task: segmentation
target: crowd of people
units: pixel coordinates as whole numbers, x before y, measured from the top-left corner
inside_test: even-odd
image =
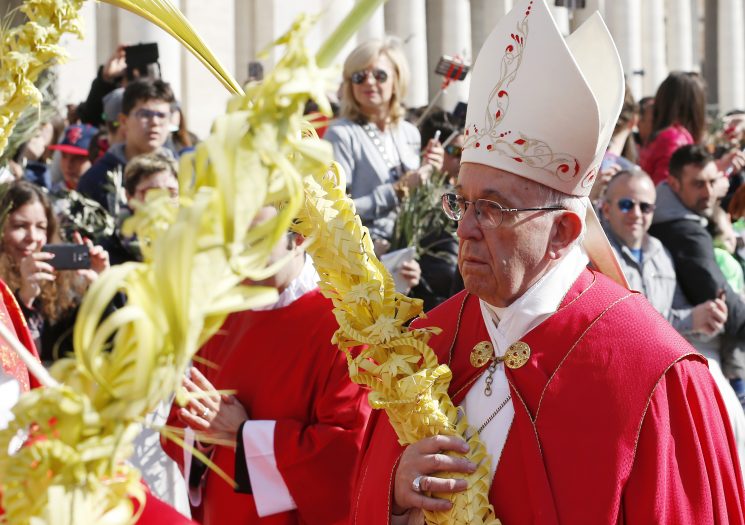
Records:
[[[704,81],[694,72],[671,72],[653,97],[597,97],[621,113],[599,152],[584,144],[577,131],[552,124],[553,112],[566,111],[567,82],[544,78],[549,60],[565,60],[563,44],[542,44],[546,56],[526,55],[522,80],[552,109],[527,111],[515,77],[509,106],[495,106],[492,89],[501,70],[476,65],[467,116],[437,109],[418,127],[411,123],[420,112],[403,106],[410,72],[398,42],[388,39],[361,43],[344,61],[337,114],[323,133],[347,178],[347,191],[380,256],[395,276],[402,292],[421,298],[432,316],[423,326],[439,326],[444,332],[433,339],[433,347],[454,372],[455,400],[478,428],[492,459],[492,502],[504,523],[613,522],[620,516],[633,523],[743,523],[745,516],[742,482],[745,430],[745,112],[734,109],[718,120],[706,114]],[[167,441],[150,482],[153,491],[199,523],[420,523],[422,510],[447,510],[449,503],[435,494],[464,490],[464,481],[432,476],[444,472],[469,473],[476,465],[442,452],[464,452],[467,444],[452,436],[435,436],[403,448],[382,414],[371,414],[364,388],[349,382],[344,357],[331,342],[336,327],[331,304],[317,289],[317,276],[300,237],[288,231],[269,261],[288,261],[275,276],[257,283],[277,288],[280,299],[270,307],[232,314],[188,370],[182,387],[192,395],[186,406],[165,407],[157,417],[185,430],[186,451]],[[177,159],[198,144],[167,81],[129,77],[121,46],[95,77],[88,98],[65,116],[40,123],[6,168],[0,199],[0,276],[16,300],[42,361],[48,365],[72,351],[72,328],[87,287],[109,266],[142,259],[137,239],[124,233],[123,225],[152,190],[179,195]],[[630,294],[601,275],[606,270],[579,249],[589,227],[584,214],[597,214],[630,289],[642,294]],[[537,137],[578,160],[574,178],[556,176],[524,137],[508,145],[504,136]],[[68,242],[87,247],[90,269],[58,270],[45,245]],[[536,365],[528,371],[506,367],[503,357],[518,341],[532,348]],[[468,355],[482,340],[494,351],[485,363],[468,365]],[[540,2],[526,11],[531,23],[546,23]],[[602,430],[593,421],[593,410],[616,414]],[[593,119],[585,106],[574,117],[579,130]],[[237,482],[233,488],[206,466],[211,462]],[[576,103],[596,106],[592,84]],[[254,221],[257,225],[277,212],[265,207]],[[619,75],[609,59],[607,82]],[[533,506],[513,503],[529,493]],[[597,169],[584,159],[601,156]]]

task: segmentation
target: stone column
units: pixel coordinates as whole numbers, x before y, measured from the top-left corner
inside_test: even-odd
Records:
[[[235,2],[234,7],[234,29],[235,41],[234,45],[235,49],[233,70],[235,71],[238,82],[242,84],[247,80],[248,74],[248,62],[255,60],[259,51],[256,49],[254,25],[256,20],[255,15],[255,8],[256,0],[240,0]]]
[[[698,23],[692,19],[692,0],[665,0],[665,13],[667,20],[666,34],[667,48],[667,63],[670,70],[690,71],[694,69],[693,47],[693,35],[697,33]]]
[[[231,94],[200,62],[184,49],[181,53],[183,63],[182,70],[182,94],[181,101],[188,127],[203,139],[207,134],[215,117],[224,114],[227,101]],[[203,2],[203,0],[181,0],[182,10],[215,55],[234,76],[240,81],[245,79],[245,73],[236,74],[235,68],[236,58],[235,13],[233,0],[222,0],[221,9],[215,9],[213,4]],[[168,76],[163,77],[169,80]]]
[[[76,104],[86,100],[91,84],[97,73],[98,59],[96,51],[98,34],[96,20],[96,5],[91,2],[83,4],[80,13],[84,21],[85,36],[84,40],[79,40],[76,36],[68,34],[62,35],[61,44],[69,55],[69,60],[56,68],[57,76],[57,90],[58,102],[62,108],[67,102]]]
[[[572,13],[571,30],[573,31],[580,26],[591,16],[597,11],[601,13],[600,14],[607,23],[607,19],[605,15],[606,10],[605,8],[606,0],[586,0],[585,4],[585,8],[579,9],[574,9]]]
[[[704,38],[703,55],[699,57],[702,64],[702,72],[707,85],[707,102],[716,106],[718,99],[719,87],[718,54],[719,56],[718,39],[718,0],[705,0],[704,9]],[[723,12],[721,16],[726,16]]]
[[[665,15],[665,0],[645,0],[642,15],[642,28],[641,32],[642,44],[642,63],[645,74],[643,78],[643,96],[654,95],[659,85],[665,78],[668,72],[666,65]]]
[[[355,6],[356,0],[334,0],[331,2],[325,2],[321,11],[321,18],[317,27],[320,31],[312,31],[311,38],[316,40],[316,45],[311,45],[311,49],[317,49],[336,28],[339,24]],[[341,65],[349,54],[358,45],[358,38],[356,34],[346,44],[338,54],[336,62]],[[310,13],[316,12],[307,4],[294,6],[296,9],[291,18],[294,19],[301,10]],[[261,10],[266,2],[260,2],[262,5]],[[284,11],[288,11],[287,7],[283,7]]]
[[[357,36],[358,42],[374,39],[383,39],[386,34],[384,8],[381,6],[360,29]]]
[[[425,106],[429,101],[428,78],[432,75],[428,59],[428,39],[425,0],[407,0],[403,2],[395,1],[386,3],[384,8],[385,24],[388,33],[401,39],[411,72],[411,80],[405,103],[411,107]]]
[[[86,28],[88,28],[95,24],[96,32],[95,38],[96,44],[97,64],[103,64],[110,58],[120,41],[118,27],[118,14],[122,10],[109,4],[97,3],[95,11],[95,21],[86,22]],[[88,37],[88,29],[86,30],[86,37]]]
[[[471,0],[471,36],[473,55],[474,60],[489,35],[500,19],[511,10],[513,4],[512,0]]]
[[[427,31],[430,66],[429,85],[430,100],[438,95],[443,78],[432,72],[442,54],[458,55],[472,62],[473,56],[471,49],[470,12],[468,0],[430,0],[427,4]],[[452,111],[458,102],[467,100],[470,76],[464,81],[451,83],[446,92],[439,98],[438,105],[448,111]]]
[[[719,111],[723,114],[734,109],[745,109],[745,37],[743,33],[745,26],[742,0],[718,0],[718,33],[719,105]]]
[[[606,22],[614,39],[630,86],[634,95],[638,100],[642,95],[643,91],[642,68],[643,68],[641,42],[641,0],[616,0],[606,3]]]

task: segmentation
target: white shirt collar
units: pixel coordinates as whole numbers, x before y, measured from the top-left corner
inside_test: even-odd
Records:
[[[588,258],[580,246],[576,245],[559,263],[542,277],[520,297],[507,307],[499,308],[480,300],[480,304],[485,323],[491,339],[495,344],[495,355],[502,355],[509,346],[514,343],[556,311],[564,297],[586,266],[588,262]]]
[[[273,304],[253,309],[258,311],[279,309],[288,306],[307,293],[317,288],[320,278],[317,273],[313,264],[312,258],[306,254],[303,268],[300,273],[285,289],[279,296],[277,301]]]

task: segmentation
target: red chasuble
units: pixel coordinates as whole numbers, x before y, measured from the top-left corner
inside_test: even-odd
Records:
[[[15,334],[23,345],[27,349],[38,359],[38,354],[24,317],[13,294],[4,282],[0,279],[0,292],[2,296],[2,304],[0,304],[0,320],[11,332]],[[35,388],[40,386],[36,378],[30,376],[25,364],[5,341],[0,340],[0,364],[6,374],[12,376],[19,382],[22,391],[28,391],[30,387]]]
[[[317,289],[304,295],[288,306],[274,310],[241,312],[229,316],[222,328],[199,352],[200,356],[215,364],[218,368],[199,367],[217,389],[233,390],[252,420],[275,420],[274,449],[278,469],[297,506],[296,510],[258,518],[253,495],[237,493],[217,475],[208,471],[202,495],[203,524],[208,525],[241,524],[308,524],[327,525],[348,523],[354,472],[370,409],[367,403],[367,392],[349,380],[345,356],[330,341],[338,326],[332,312],[332,305]],[[217,447],[212,460],[234,480],[235,453],[231,447]],[[183,462],[183,451],[169,448],[169,453],[176,461]]]
[[[734,441],[723,403],[704,360],[640,295],[619,287],[601,274],[584,270],[563,300],[558,311],[523,337],[533,352],[527,364],[518,369],[506,369],[516,413],[491,486],[490,500],[503,525],[544,524],[682,524],[745,524],[743,486]],[[448,363],[448,351],[455,338],[451,366],[454,378],[449,392],[458,405],[483,370],[470,366],[469,353],[476,343],[489,340],[477,298],[463,292],[438,307],[419,325],[443,327],[443,332],[431,340],[441,362]],[[366,436],[367,449],[360,471],[352,523],[387,525],[395,466],[403,451],[384,413],[375,411]],[[462,306],[461,323],[455,333]]]

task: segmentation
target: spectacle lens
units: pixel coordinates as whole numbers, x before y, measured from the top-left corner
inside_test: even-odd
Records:
[[[388,73],[381,69],[375,69],[373,70],[364,70],[355,72],[351,75],[350,79],[352,83],[358,85],[364,83],[367,79],[369,74],[372,74],[375,80],[380,83],[384,83],[388,78]]]
[[[460,158],[462,154],[463,148],[459,146],[453,145],[449,145],[444,148],[444,149],[447,154],[453,157]]]
[[[626,213],[630,212],[634,208],[637,204],[642,214],[649,214],[653,213],[656,207],[655,204],[646,202],[637,202],[631,199],[625,198],[623,199],[619,199],[618,203],[618,207],[621,212]]]
[[[163,112],[151,110],[144,108],[140,108],[135,112],[135,116],[139,119],[144,120],[153,120],[157,118],[161,120],[164,120],[170,116]]]

